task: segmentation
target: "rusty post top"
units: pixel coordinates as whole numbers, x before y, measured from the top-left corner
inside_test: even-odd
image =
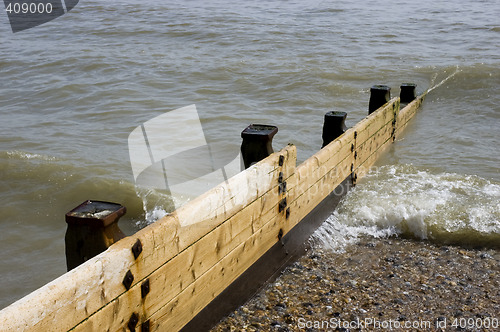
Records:
[[[378,90],[389,91],[392,89],[389,86],[381,84],[375,84],[377,85],[373,85],[370,90]]]
[[[106,227],[115,222],[126,213],[126,208],[120,204],[108,202],[88,200],[65,214],[66,223],[70,225],[84,225],[96,227]]]
[[[391,89],[389,86],[385,85],[373,85],[370,89],[369,111],[369,115],[370,114],[375,111],[389,101],[391,97],[390,98],[390,93]]]
[[[417,85],[413,83],[402,83],[400,87],[400,99],[401,103],[409,103],[415,99],[416,97],[416,89]]]
[[[345,122],[347,116],[347,112],[331,111],[326,113],[324,117],[323,131],[322,134],[323,143],[322,148],[329,144],[332,141],[341,135],[347,130]]]
[[[243,139],[260,140],[271,140],[278,131],[278,129],[276,126],[255,124],[252,124],[247,127],[241,132],[241,136]]]
[[[341,118],[345,120],[347,116],[347,114],[346,112],[338,111],[330,111],[325,114],[325,118],[331,118],[329,117],[336,118]]]

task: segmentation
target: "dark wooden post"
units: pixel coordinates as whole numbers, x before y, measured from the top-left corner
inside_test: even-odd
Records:
[[[385,85],[375,85],[371,87],[370,92],[371,94],[369,104],[369,115],[385,104],[390,100],[390,92],[391,88]]]
[[[323,131],[322,135],[323,143],[322,148],[329,144],[332,141],[341,135],[345,132],[347,128],[345,124],[345,120],[347,116],[347,112],[332,111],[325,114],[324,119]]]
[[[118,219],[126,213],[126,208],[119,204],[99,201],[93,201],[87,200],[66,214],[65,218],[68,226],[65,238],[67,267],[68,271],[76,267],[91,258],[106,250],[112,244],[126,236],[119,228],[118,225]]]
[[[278,131],[278,127],[267,125],[252,124],[244,129],[241,134],[242,139],[241,152],[245,168],[247,168],[273,153],[272,144],[272,140],[274,136]]]
[[[413,101],[416,97],[416,86],[418,85],[411,83],[403,83],[400,88],[400,102],[403,103],[409,103]]]

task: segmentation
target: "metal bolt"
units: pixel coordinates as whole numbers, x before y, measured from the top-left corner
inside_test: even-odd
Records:
[[[146,279],[141,285],[141,296],[142,298],[146,297],[146,296],[150,291],[150,284],[149,279]]]
[[[280,240],[280,242],[283,236],[283,229],[280,229],[278,235],[278,240]]]
[[[278,186],[279,192],[279,194],[283,194],[286,193],[287,184],[288,183],[284,182],[282,183]]]
[[[278,183],[283,183],[283,172],[280,172],[278,178]]]
[[[282,199],[279,203],[279,211],[280,213],[285,210],[286,206],[287,206],[287,202],[286,197]]]
[[[129,290],[134,280],[134,277],[130,270],[128,270],[122,282],[126,289]]]
[[[290,210],[289,206],[286,210],[286,219],[288,219],[290,215]]]
[[[135,329],[138,323],[139,319],[138,315],[134,312],[131,316],[127,326],[128,326],[129,330],[133,332]]]
[[[148,320],[142,324],[141,327],[141,332],[149,332],[150,330],[150,320]]]
[[[133,254],[135,259],[137,259],[140,254],[141,254],[142,250],[143,250],[141,241],[138,238],[136,242],[133,246],[132,249]]]
[[[284,157],[285,156],[281,155],[279,157],[279,165],[280,167],[283,166],[284,162]]]

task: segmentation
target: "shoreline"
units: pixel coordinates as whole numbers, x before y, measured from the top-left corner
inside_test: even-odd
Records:
[[[445,331],[455,330],[490,331],[499,324],[500,316],[500,251],[493,249],[470,249],[457,246],[441,246],[429,242],[398,238],[378,239],[363,236],[359,242],[348,246],[342,254],[319,248],[313,248],[291,265],[273,282],[267,285],[252,298],[217,324],[211,331],[313,331],[418,330]]]

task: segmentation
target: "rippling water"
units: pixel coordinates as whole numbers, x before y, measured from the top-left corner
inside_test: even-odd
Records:
[[[499,242],[499,193],[500,63],[500,25],[498,19],[500,4],[496,1],[368,1],[352,3],[332,1],[241,1],[230,3],[219,1],[81,1],[71,12],[47,24],[15,34],[11,33],[6,14],[0,17],[0,143],[0,233],[0,290],[0,308],[65,272],[64,241],[65,213],[88,198],[125,204],[129,212],[119,223],[128,235],[136,231],[147,217],[157,216],[166,203],[161,194],[137,192],[128,158],[127,137],[135,127],[165,112],[194,103],[197,107],[207,139],[214,147],[215,157],[226,158],[238,152],[241,130],[253,122],[278,125],[279,131],[273,143],[276,150],[290,142],[298,146],[300,162],[314,153],[321,145],[322,117],[328,110],[348,111],[347,125],[353,125],[366,115],[371,84],[390,84],[395,96],[401,83],[411,81],[422,91],[448,77],[453,76],[429,95],[419,113],[402,136],[379,163],[380,170],[362,182],[331,218],[345,226],[372,228],[378,236],[393,232],[440,241],[471,242],[470,232],[478,243]],[[330,243],[344,237],[330,232]]]

